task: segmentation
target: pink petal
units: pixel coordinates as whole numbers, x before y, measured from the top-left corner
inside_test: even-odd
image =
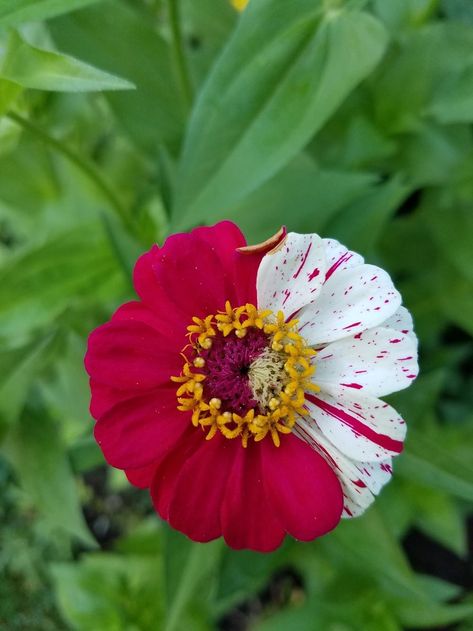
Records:
[[[90,412],[92,417],[97,420],[99,418],[118,403],[136,397],[137,393],[133,390],[119,390],[98,382],[93,379],[90,379],[91,400],[90,405]]]
[[[112,316],[111,321],[118,321],[122,320],[127,321],[137,321],[146,324],[154,329],[159,333],[167,337],[172,337],[173,329],[175,332],[175,326],[168,314],[164,314],[161,309],[158,313],[143,303],[138,301],[130,301],[120,306]],[[179,332],[180,339],[185,334],[186,330],[185,327]],[[180,345],[180,340],[176,347]]]
[[[201,434],[202,442],[184,465],[178,477],[171,502],[169,506],[169,522],[172,527],[182,532],[195,541],[202,542],[210,541],[222,535],[222,529],[220,519],[221,508],[231,469],[238,450],[243,448],[238,440],[228,440],[219,433],[208,442]]]
[[[222,222],[212,227],[197,228],[190,233],[171,234],[161,248],[155,246],[138,260],[135,268],[134,279],[135,288],[142,300],[156,312],[176,321],[178,326],[186,326],[191,320],[192,316],[204,317],[223,308],[226,300],[234,302],[238,299],[235,287],[239,280],[236,268],[239,257],[235,249],[245,245],[244,237],[236,225],[229,222]]]
[[[303,307],[315,301],[325,279],[326,265],[324,249],[321,238],[315,234],[305,234],[289,233],[279,247],[264,256],[259,267],[257,279],[258,306],[264,309],[268,308],[276,312],[282,310],[288,318]]]
[[[377,397],[401,390],[409,386],[418,373],[417,352],[417,341],[414,336],[383,327],[377,327],[351,337],[334,342],[320,351],[315,358],[316,371],[313,380],[322,387],[326,385],[338,386]]]
[[[141,468],[158,460],[168,453],[191,423],[189,414],[178,411],[176,407],[176,397],[174,388],[162,388],[150,393],[127,400],[116,405],[99,418],[95,426],[94,435],[108,463],[116,468],[125,469],[134,469]]]
[[[115,320],[99,327],[92,332],[88,341],[88,348],[85,358],[86,370],[93,379],[117,389],[128,389],[142,390],[169,383],[171,375],[179,375],[182,367],[182,359],[179,354],[180,348],[174,348],[170,347],[169,341],[148,325],[135,320]]]
[[[186,462],[195,450],[199,448],[204,437],[201,431],[190,425],[175,446],[173,450],[169,452],[167,456],[160,461],[156,469],[150,488],[151,495],[156,512],[165,520],[169,521],[169,509],[175,490],[179,475]]]
[[[144,489],[149,487],[150,485],[156,470],[156,462],[139,469],[129,469],[124,471],[130,483],[139,488]]]
[[[330,441],[335,447],[348,457],[355,460],[368,462],[385,460],[390,457],[401,453],[406,432],[406,423],[392,407],[376,398],[368,397],[355,391],[350,392],[339,388],[332,387],[316,395],[310,394],[306,395],[308,411],[319,429]]]
[[[158,281],[156,274],[160,259],[160,250],[156,244],[150,250],[142,255],[136,262],[133,275],[133,282],[136,291],[143,303],[154,315],[160,322],[159,330],[162,334],[172,338],[180,339],[184,338],[186,332],[186,328],[189,323],[189,314],[178,310],[172,299],[172,294],[168,296]]]
[[[388,274],[378,267],[363,264],[334,273],[325,283],[315,303],[304,308],[298,316],[299,320],[299,330],[309,344],[316,345],[329,342],[352,335],[378,325],[395,313],[400,305],[401,299]]]
[[[308,541],[325,534],[334,528],[339,522],[343,507],[343,496],[341,487],[337,477],[322,457],[307,444],[295,435],[291,434],[283,437],[280,447],[275,447],[271,441],[266,439],[261,442],[263,479],[269,503],[283,528],[296,539]]]
[[[285,535],[284,530],[275,516],[274,511],[267,498],[261,468],[261,456],[260,445],[251,442],[246,449],[242,448],[238,449],[228,480],[226,491],[222,506],[221,519],[223,535],[227,544],[234,549],[249,549],[261,552],[269,552],[275,550],[281,543]]]

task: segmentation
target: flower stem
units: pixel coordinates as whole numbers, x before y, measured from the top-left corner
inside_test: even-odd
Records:
[[[35,136],[43,142],[64,156],[88,177],[94,184],[97,189],[108,202],[115,211],[125,226],[130,226],[130,221],[126,211],[119,199],[110,186],[97,171],[91,163],[71,150],[66,145],[49,134],[31,121],[14,112],[8,112],[7,117]]]
[[[168,9],[170,24],[172,35],[172,43],[175,61],[181,85],[181,88],[187,107],[191,108],[193,97],[193,91],[188,68],[183,42],[181,26],[180,11],[179,0],[167,0]]]
[[[205,544],[193,544],[190,550],[186,565],[183,570],[182,576],[174,599],[173,599],[169,609],[165,625],[163,631],[179,631],[182,627],[179,626],[182,613],[191,598],[196,587],[196,583],[202,578],[202,566],[205,565],[205,558],[208,553]]]

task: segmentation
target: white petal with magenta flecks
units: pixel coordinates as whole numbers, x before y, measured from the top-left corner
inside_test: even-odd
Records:
[[[406,335],[410,335],[415,337],[413,321],[412,317],[408,310],[402,306],[393,315],[384,322],[382,323],[382,327],[394,329]]]
[[[315,370],[314,380],[323,390],[332,386],[340,387],[377,397],[383,396],[403,389],[409,386],[418,374],[417,349],[417,340],[414,336],[384,327],[377,327],[350,337],[328,344],[324,349],[319,351],[314,360]]]
[[[337,449],[351,459],[362,462],[371,462],[382,461],[401,452],[406,432],[406,425],[401,416],[388,404],[378,399],[364,395],[354,391],[349,392],[345,389],[328,387],[324,392],[306,395],[306,405],[310,415],[316,422],[321,431]]]
[[[338,450],[325,438],[314,420],[305,417],[299,419],[294,429],[294,433],[300,438],[306,442],[322,456],[332,468],[339,479],[342,486],[345,499],[344,506],[344,514],[348,517],[354,517],[363,513],[374,500],[373,494],[362,479],[358,470],[354,463],[346,457]]]
[[[296,233],[289,233],[284,241],[274,251],[267,254],[263,257],[258,270],[257,279],[257,287],[258,307],[262,309],[270,309],[276,312],[282,310],[287,318],[306,305],[314,301],[317,297],[325,278],[326,267],[325,254],[322,239],[316,234],[301,235]]]
[[[327,280],[332,276],[344,270],[364,263],[364,260],[362,256],[349,250],[337,241],[333,239],[323,239],[323,244],[325,249],[325,253],[327,264],[327,268],[325,276],[325,280]]]
[[[309,344],[317,345],[340,339],[379,325],[396,312],[401,302],[401,298],[394,286],[389,275],[383,270],[375,266],[364,264],[342,270],[330,277],[323,286],[315,303],[304,307],[298,315],[300,332]]]
[[[318,452],[328,463],[333,469],[341,483],[344,495],[344,506],[343,517],[348,518],[359,516],[370,506],[381,489],[389,480],[392,474],[391,459],[373,463],[354,462],[341,453],[322,433],[318,427],[316,421],[307,417],[300,417],[294,429],[294,433]]]
[[[366,485],[374,495],[377,495],[385,484],[392,478],[392,460],[388,458],[387,460],[378,462],[356,463],[357,470],[360,472],[360,478]]]

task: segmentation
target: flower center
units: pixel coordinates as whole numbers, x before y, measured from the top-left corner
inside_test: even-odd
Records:
[[[170,378],[179,385],[177,390],[178,410],[192,412],[192,423],[206,432],[206,440],[211,439],[218,431],[228,439],[241,438],[244,448],[251,437],[257,442],[270,435],[276,447],[280,445],[280,434],[290,433],[295,423],[297,413],[304,413],[305,392],[320,390],[311,380],[315,369],[310,360],[317,352],[309,347],[297,330],[297,320],[286,321],[281,311],[276,314],[269,310],[259,310],[250,303],[234,309],[227,300],[225,311],[202,319],[195,317],[188,329],[189,344],[183,349],[184,366],[181,375]]]

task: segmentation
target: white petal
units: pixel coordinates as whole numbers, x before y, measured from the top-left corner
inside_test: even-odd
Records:
[[[323,286],[315,303],[307,306],[298,314],[299,324],[299,330],[309,344],[316,345],[333,341],[379,325],[396,312],[401,302],[401,298],[394,286],[389,275],[383,270],[375,266],[364,264],[339,271],[331,276]]]
[[[394,314],[383,323],[383,327],[387,328],[391,328],[404,334],[412,336],[416,338],[414,331],[413,319],[410,313],[405,307],[401,306]]]
[[[362,256],[349,250],[337,241],[333,239],[323,239],[327,264],[326,279],[327,280],[333,275],[341,271],[364,263],[364,260]]]
[[[333,469],[341,483],[344,495],[344,517],[355,517],[360,515],[374,502],[374,496],[390,478],[391,468],[389,460],[378,463],[354,463],[333,446],[322,434],[312,419],[300,418],[294,429],[294,433],[313,447],[328,463]]]
[[[361,391],[365,394],[380,397],[403,389],[409,386],[418,374],[417,351],[417,340],[414,335],[404,334],[391,328],[377,327],[350,337],[331,343],[318,353],[314,359],[315,369],[314,381],[323,389],[331,385]]]
[[[276,312],[282,310],[287,318],[306,305],[314,301],[318,295],[325,277],[326,268],[325,255],[322,240],[317,234],[310,234],[302,235],[295,233],[289,233],[284,241],[275,251],[264,256],[259,267],[257,277],[257,285],[258,307],[262,309],[270,309]]]
[[[326,438],[340,451],[350,459],[362,462],[373,462],[382,461],[399,454],[402,450],[407,427],[401,416],[390,406],[381,400],[338,388],[331,388],[329,391],[306,395],[306,405],[310,415]]]

